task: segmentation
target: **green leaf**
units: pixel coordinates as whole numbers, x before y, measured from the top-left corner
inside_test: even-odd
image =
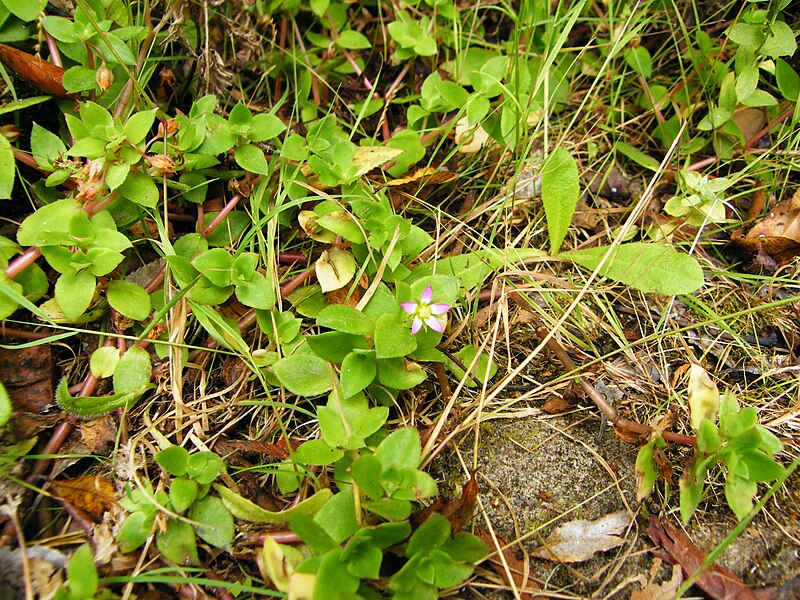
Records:
[[[119,350],[114,346],[103,346],[96,349],[92,354],[90,358],[90,372],[98,379],[112,376],[120,358]]]
[[[639,46],[635,48],[629,48],[625,50],[624,55],[625,60],[630,67],[638,74],[642,76],[646,80],[650,78],[652,74],[652,60],[649,52],[645,46]]]
[[[98,576],[90,546],[87,544],[82,544],[75,552],[71,558],[67,566],[67,578],[71,596],[73,598],[81,600],[94,598],[98,585]]]
[[[684,523],[688,523],[703,497],[705,477],[705,470],[702,471],[702,477],[697,477],[695,473],[695,466],[694,466],[686,472],[679,482],[680,494],[680,510],[682,519]]]
[[[180,514],[187,510],[197,498],[198,494],[198,484],[195,480],[184,477],[177,477],[172,481],[169,491],[169,497],[174,511]]]
[[[341,332],[356,335],[368,336],[373,334],[374,326],[373,321],[362,312],[352,307],[346,305],[338,304],[328,306],[318,313],[317,318],[317,324],[322,327],[326,327]]]
[[[332,379],[333,375],[328,362],[314,355],[308,354],[296,354],[281,359],[274,364],[272,368],[279,381],[292,393],[302,396],[311,397],[320,395],[333,389]]]
[[[10,143],[5,136],[0,135],[0,199],[10,199],[14,184],[16,172],[16,168],[13,151]]]
[[[353,535],[360,527],[356,519],[356,510],[353,489],[349,487],[333,496],[320,510],[314,517],[314,521],[321,525],[328,534],[338,545],[345,540]]]
[[[80,65],[76,65],[66,70],[63,75],[62,80],[62,85],[67,92],[74,93],[95,89],[97,85],[96,78],[96,71]]]
[[[200,524],[194,526],[196,533],[201,539],[215,547],[230,551],[235,532],[235,526],[233,517],[220,498],[213,496],[206,496],[193,504],[189,515],[191,520]]]
[[[792,56],[796,51],[798,47],[794,33],[789,25],[782,21],[776,21],[770,24],[770,34],[764,42],[760,49],[761,53],[771,58],[775,59],[781,56]]]
[[[421,444],[418,430],[412,427],[404,427],[398,429],[382,440],[375,452],[375,457],[379,459],[385,470],[391,468],[399,470],[417,469],[421,456]]]
[[[800,75],[787,62],[782,59],[777,59],[775,66],[775,75],[778,88],[784,98],[795,103],[800,96]]]
[[[115,280],[109,283],[106,294],[110,306],[125,316],[136,321],[143,321],[148,317],[152,309],[151,300],[147,291],[140,286],[123,280]]]
[[[443,516],[439,514],[435,514],[422,524],[412,535],[404,554],[409,558],[417,554],[427,554],[433,549],[438,548],[445,544],[450,538],[451,526],[448,520]]]
[[[91,418],[108,413],[123,406],[126,411],[133,407],[145,391],[154,386],[149,385],[141,389],[122,394],[117,394],[108,396],[74,397],[70,396],[66,378],[63,378],[56,392],[56,401],[63,410],[79,418]]]
[[[354,30],[345,30],[347,31],[340,32],[336,43],[339,47],[350,50],[367,49],[372,46],[366,36]]]
[[[42,12],[47,4],[47,0],[3,0],[3,4],[13,15],[26,22],[35,20]],[[94,591],[92,593],[85,596],[86,598],[93,597]]]
[[[729,506],[739,520],[742,520],[750,512],[753,507],[753,497],[757,490],[757,483],[734,475],[729,474],[725,484],[725,496]]]
[[[272,512],[262,508],[229,489],[218,484],[214,484],[214,488],[220,496],[225,505],[235,517],[252,523],[285,525],[293,515],[299,514],[304,515],[314,515],[333,495],[332,491],[326,488],[319,491],[312,496],[284,511]]]
[[[373,499],[378,499],[386,495],[386,493],[380,482],[380,478],[383,468],[380,460],[373,455],[365,454],[356,459],[351,466],[351,473],[355,484],[369,497]]]
[[[44,168],[49,169],[53,169],[53,163],[61,156],[66,155],[67,149],[62,140],[55,134],[34,123],[32,128],[30,140],[32,154],[38,166]]]
[[[640,502],[651,493],[657,478],[658,472],[653,459],[655,439],[642,446],[638,452],[635,464],[635,472],[637,484],[637,502]]]
[[[210,450],[196,453],[190,455],[187,461],[186,470],[187,476],[196,479],[200,485],[212,483],[224,469],[224,464],[221,458]]]
[[[114,372],[113,379],[113,385],[115,393],[119,394],[123,394],[146,388],[150,381],[152,368],[149,353],[137,345],[132,345],[121,357]]]
[[[375,324],[374,340],[377,358],[386,358],[403,357],[415,350],[417,346],[416,340],[411,333],[409,325],[401,321],[393,314],[388,313],[380,315]]]
[[[250,124],[250,131],[247,137],[254,142],[260,142],[269,140],[275,138],[287,128],[284,124],[276,115],[266,113],[254,116]]]
[[[165,531],[159,530],[156,537],[157,546],[162,555],[167,559],[179,565],[195,565],[199,563],[195,539],[195,532],[192,526],[186,522],[174,519],[169,519]]]
[[[700,451],[704,453],[709,454],[716,452],[720,447],[722,442],[718,429],[714,422],[708,419],[705,419],[700,422],[697,438],[697,446]]]
[[[453,560],[462,562],[475,563],[488,554],[488,549],[485,543],[478,537],[465,531],[460,531],[452,539],[447,541],[442,547],[442,550],[448,554]]]
[[[616,150],[635,163],[654,172],[658,171],[660,166],[658,161],[636,148],[623,142],[618,141],[614,145],[614,150]]]
[[[258,147],[252,144],[249,144],[239,147],[235,150],[234,157],[238,165],[245,170],[253,173],[265,175],[269,173],[267,161],[262,150]]]
[[[739,452],[739,460],[747,465],[748,473],[748,477],[749,481],[762,482],[772,481],[783,475],[785,470],[782,465],[759,450],[753,449],[744,449]]]
[[[635,242],[620,245],[600,270],[600,275],[620,282],[645,292],[654,292],[666,295],[688,294],[700,288],[704,282],[702,269],[694,258],[684,253],[679,252],[666,245]],[[595,270],[608,250],[606,246],[598,247],[565,253],[564,257],[590,270]]]
[[[0,381],[0,428],[4,427],[9,421],[13,411],[13,407],[10,398],[4,385]]]
[[[141,173],[131,172],[117,190],[120,195],[136,204],[145,208],[156,208],[160,196],[158,188],[148,173]]]
[[[146,513],[143,511],[136,511],[128,515],[118,531],[116,537],[121,552],[126,553],[132,552],[144,544],[150,535],[155,519],[155,513]]]
[[[234,258],[225,248],[214,248],[203,253],[191,262],[213,285],[220,287],[226,287],[232,284]]]
[[[354,352],[347,354],[342,362],[340,376],[342,393],[345,398],[353,396],[370,385],[375,378],[377,371],[374,355]]]
[[[470,372],[472,376],[465,379],[465,385],[472,388],[476,387],[476,383],[473,381],[472,377],[476,378],[480,383],[485,383],[493,377],[497,371],[497,364],[485,354],[481,353],[475,365]],[[474,345],[467,345],[454,355],[464,366],[469,367],[475,358],[478,348]],[[449,359],[446,364],[447,368],[459,379],[464,378],[465,374],[464,370]]]
[[[265,276],[259,273],[253,273],[252,278],[245,280],[235,280],[235,293],[238,300],[246,306],[258,309],[267,310],[274,307],[276,300],[276,295],[273,286]]]
[[[155,457],[156,462],[171,475],[178,477],[185,475],[189,457],[189,451],[180,446],[171,446],[158,452]]]
[[[541,194],[546,216],[551,254],[558,252],[571,222],[574,211],[580,196],[579,179],[577,164],[568,151],[562,148],[557,148],[548,158],[542,168]]]
[[[133,114],[128,118],[123,126],[122,131],[128,141],[135,145],[142,143],[146,138],[152,128],[156,114],[156,109],[141,111]]]
[[[94,295],[96,283],[95,277],[86,269],[75,273],[66,273],[61,275],[56,282],[55,289],[55,298],[66,319],[72,322],[76,321],[89,307]]]
[[[292,455],[293,461],[307,465],[326,465],[334,463],[344,455],[344,451],[338,448],[332,446],[322,439],[313,439],[305,442],[299,446]]]
[[[360,394],[344,399],[340,399],[340,394],[335,391],[330,394],[326,406],[318,407],[317,414],[323,438],[329,445],[346,449],[354,450],[364,446],[364,440],[379,429],[385,422],[388,416],[388,407],[369,408],[366,397]]]
[[[378,373],[378,379],[384,385],[397,390],[411,389],[422,383],[426,378],[426,374],[423,368],[419,364],[400,357],[398,358],[381,359],[377,361]]]

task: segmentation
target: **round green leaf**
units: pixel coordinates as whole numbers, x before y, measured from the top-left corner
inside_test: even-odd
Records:
[[[93,376],[99,379],[109,377],[113,375],[116,367],[120,359],[120,354],[118,349],[113,346],[102,346],[94,351],[90,358],[90,370]]]
[[[125,352],[118,363],[113,376],[113,385],[116,395],[143,389],[149,384],[152,370],[149,353],[137,345],[134,345]]]
[[[281,359],[274,364],[272,368],[279,381],[290,391],[295,394],[308,397],[317,396],[333,389],[332,375],[328,362],[314,355],[308,354],[296,354]]]
[[[185,448],[178,446],[172,446],[159,451],[155,458],[156,462],[170,474],[177,477],[185,475],[189,458],[189,453]]]
[[[237,164],[245,170],[253,173],[265,175],[268,174],[268,167],[266,159],[262,150],[253,144],[247,144],[236,149],[234,156]]]
[[[224,549],[230,550],[235,533],[234,519],[230,512],[219,498],[215,496],[207,496],[193,503],[190,513],[190,518],[197,523],[195,530],[199,537],[213,546]]]
[[[148,317],[152,308],[150,297],[146,290],[135,284],[121,280],[115,280],[109,283],[107,290],[107,298],[110,305],[121,314],[136,321],[142,321]]]

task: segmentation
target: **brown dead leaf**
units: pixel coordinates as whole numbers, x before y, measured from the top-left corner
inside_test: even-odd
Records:
[[[741,230],[732,233],[732,240],[738,245],[748,251],[755,253],[761,251],[765,252],[774,257],[789,258],[795,255],[800,251],[800,187],[792,197],[784,200],[777,204],[768,215],[755,224],[745,235]]]
[[[230,444],[233,447],[248,452],[252,452],[266,455],[278,460],[284,460],[288,459],[290,455],[290,451],[285,440],[281,439],[276,443],[265,443],[254,440],[246,441],[237,441]]]
[[[672,564],[680,565],[685,578],[692,576],[705,561],[705,553],[698,548],[685,533],[667,521],[661,521],[657,516],[651,516],[647,532],[652,541],[664,550],[664,558]],[[757,595],[752,591],[730,570],[713,564],[696,580],[696,585],[714,599],[739,599],[743,600],[770,597],[770,590],[760,590]]]
[[[454,535],[463,529],[473,518],[479,490],[474,471],[470,478],[464,485],[460,496],[446,501],[439,497],[435,502],[412,515],[411,519],[412,525],[419,526],[435,514],[440,514],[449,520],[451,527],[451,534]]]
[[[459,176],[455,172],[439,170],[432,167],[426,167],[417,170],[412,174],[386,182],[381,187],[387,188],[390,192],[391,201],[394,207],[397,208],[408,202],[410,198],[425,199],[430,195],[437,186],[454,181]]]
[[[567,400],[557,396],[553,396],[546,401],[542,407],[542,410],[550,414],[554,414],[563,412],[569,409],[574,405]]]
[[[596,553],[609,550],[624,544],[625,538],[619,537],[631,523],[631,517],[628,512],[623,510],[605,515],[594,521],[586,520],[577,520],[569,522],[554,529],[543,543],[543,546],[532,552],[532,556],[564,563],[581,562],[592,558]]]
[[[752,107],[744,107],[742,106],[733,113],[731,119],[739,128],[745,140],[749,140],[755,136],[768,122],[766,110],[762,108]]]
[[[90,420],[83,421],[79,421],[75,427],[80,435],[80,443],[92,454],[105,455],[108,450],[109,446],[115,442],[117,435],[117,427],[114,419],[109,413]]]
[[[19,349],[0,349],[0,380],[5,386],[15,410],[36,414],[40,414],[53,403],[55,391],[53,383],[52,350],[51,344]]]
[[[56,496],[67,502],[87,520],[97,523],[102,522],[105,513],[114,509],[116,505],[115,492],[113,484],[103,477],[97,476],[81,476],[71,479],[50,481],[51,489]]]
[[[670,600],[675,597],[676,592],[682,583],[683,579],[680,567],[676,565],[673,568],[671,579],[661,584],[651,581],[642,590],[635,590],[631,592],[630,600]]]
[[[0,61],[10,70],[22,80],[50,95],[62,98],[77,99],[79,95],[67,93],[62,82],[64,70],[42,59],[5,44],[0,44]]]
[[[431,167],[425,167],[417,170],[412,174],[386,182],[383,187],[388,187],[400,189],[403,191],[411,192],[423,187],[428,186],[440,185],[455,180],[458,174],[450,171],[441,171]]]

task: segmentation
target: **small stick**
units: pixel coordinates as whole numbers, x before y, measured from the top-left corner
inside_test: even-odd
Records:
[[[640,435],[649,435],[654,431],[652,427],[620,417],[617,411],[596,388],[579,376],[574,379],[580,384],[583,389],[601,411],[616,427]],[[551,350],[568,371],[576,371],[576,366],[563,347],[555,338],[551,337],[546,343],[547,348]],[[667,431],[663,431],[660,435],[668,441],[690,446],[695,446],[697,441],[694,437]],[[547,329],[539,328],[536,333],[540,339],[545,339],[548,333]]]

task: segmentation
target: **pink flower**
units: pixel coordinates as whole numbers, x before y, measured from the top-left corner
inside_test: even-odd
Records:
[[[447,318],[445,314],[451,307],[450,305],[441,303],[431,303],[433,296],[432,286],[428,285],[423,292],[418,302],[409,302],[401,303],[401,306],[404,311],[413,317],[411,333],[415,334],[419,332],[423,325],[437,332],[442,333],[447,322]]]

